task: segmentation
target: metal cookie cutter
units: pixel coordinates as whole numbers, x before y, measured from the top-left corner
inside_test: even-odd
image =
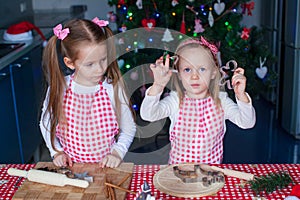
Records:
[[[88,172],[85,172],[81,173],[74,173],[75,178],[80,179],[81,179],[85,180],[89,182],[93,182],[93,177],[92,176],[88,176]]]
[[[209,186],[214,183],[219,182],[224,182],[224,177],[222,173],[220,172],[210,171],[206,171],[202,169],[201,169],[200,165],[194,165],[194,170],[192,171],[181,170],[178,166],[174,166],[173,169],[174,174],[179,178],[185,183],[189,183],[202,182],[204,186],[208,187]]]
[[[43,167],[45,168],[39,168],[39,170],[50,171],[50,172],[54,172],[62,174],[64,174],[69,178],[76,179],[80,179],[85,180],[89,182],[93,182],[93,178],[92,176],[88,176],[88,172],[80,173],[73,173],[70,169],[66,167],[62,167],[57,169],[51,169],[47,167]]]

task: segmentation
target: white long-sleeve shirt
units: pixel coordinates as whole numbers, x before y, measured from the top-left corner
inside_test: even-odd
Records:
[[[121,113],[119,123],[120,132],[119,135],[118,140],[112,147],[112,151],[115,150],[117,151],[121,158],[123,158],[128,150],[128,149],[132,142],[135,135],[136,130],[136,126],[126,100],[125,99],[120,88],[119,93],[119,97],[121,104]],[[57,152],[53,148],[51,144],[50,124],[49,113],[46,113],[46,109],[48,104],[49,90],[48,90],[43,104],[42,113],[39,126],[47,147],[49,151],[52,158]],[[85,93],[89,93],[95,91],[98,86],[92,87],[88,87],[82,86],[73,81],[72,90],[82,94]],[[105,88],[114,109],[115,107],[113,85],[108,83],[106,80],[103,83],[103,87]],[[58,151],[63,151],[62,146],[57,138],[55,138],[54,145]],[[65,77],[67,85],[69,85],[71,79],[69,75]]]
[[[141,118],[147,121],[153,122],[164,118],[169,117],[171,122],[169,130],[171,132],[178,117],[179,113],[179,98],[176,91],[171,91],[170,94],[161,100],[160,99],[161,93],[155,96],[149,96],[148,92],[150,88],[148,88],[145,94],[145,97],[143,101],[141,106],[140,111]],[[237,103],[233,102],[231,98],[229,98],[227,92],[220,92],[219,97],[221,101],[221,105],[224,112],[224,132],[226,132],[226,127],[225,120],[228,119],[239,127],[244,129],[251,128],[255,125],[256,121],[256,116],[254,107],[252,105],[252,101],[249,95],[247,94],[250,101],[251,102],[247,103],[240,101],[236,98]]]

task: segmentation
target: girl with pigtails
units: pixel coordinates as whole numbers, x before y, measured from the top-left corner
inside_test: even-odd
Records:
[[[68,22],[63,26],[60,24],[53,29],[54,34],[50,39],[43,53],[43,67],[48,87],[43,105],[40,123],[40,129],[46,144],[53,159],[53,163],[57,166],[72,166],[74,162],[93,163],[100,163],[100,167],[117,167],[121,162],[134,138],[136,127],[129,100],[126,96],[124,85],[116,59],[114,44],[113,33],[107,25],[109,22],[95,18],[93,20],[81,19],[75,19]]]

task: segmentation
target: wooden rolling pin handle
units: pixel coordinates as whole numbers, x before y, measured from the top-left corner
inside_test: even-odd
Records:
[[[7,171],[8,174],[12,176],[19,176],[27,178],[27,176],[28,172],[24,170],[20,170],[15,168],[9,168]]]
[[[225,175],[241,179],[249,181],[249,180],[253,180],[254,179],[254,175],[250,173],[243,172],[229,169],[223,169],[215,166],[211,166],[212,169],[214,170],[223,172]]]
[[[83,188],[87,188],[89,185],[88,181],[84,180],[74,179],[68,178],[66,175],[52,172],[44,171],[40,170],[32,169],[28,171],[24,170],[20,170],[12,168],[11,168],[7,171],[9,175],[25,177],[30,181],[52,185],[59,186],[71,185]]]
[[[64,183],[67,185],[75,186],[83,188],[87,188],[89,186],[89,182],[85,180],[74,179],[68,178],[66,179],[64,179]]]

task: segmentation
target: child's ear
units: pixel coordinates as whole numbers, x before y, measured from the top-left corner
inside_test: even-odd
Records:
[[[66,66],[71,69],[74,70],[75,68],[75,66],[71,59],[67,57],[64,57],[63,59]]]

